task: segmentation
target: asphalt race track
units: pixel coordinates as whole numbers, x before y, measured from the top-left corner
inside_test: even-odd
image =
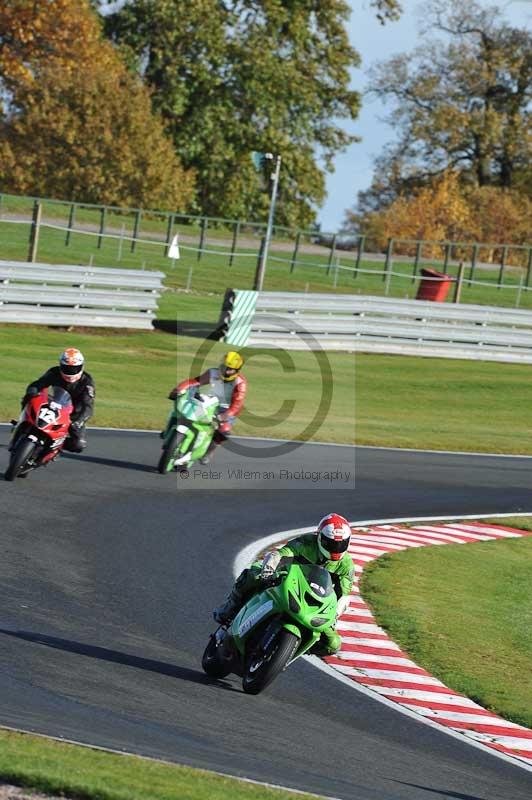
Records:
[[[310,445],[282,454],[272,442],[236,443],[241,452],[218,452],[212,476],[180,479],[155,473],[160,443],[154,434],[90,431],[87,455],[62,457],[58,463],[14,483],[0,481],[0,724],[151,756],[336,797],[357,800],[531,800],[532,774],[406,717],[299,660],[260,697],[245,696],[233,675],[219,684],[208,681],[199,664],[212,625],[210,610],[224,598],[231,584],[233,559],[243,546],[273,532],[312,524],[332,509],[356,520],[427,515],[531,511],[532,460],[378,450]],[[7,464],[8,427],[0,427],[0,472]],[[231,468],[246,468],[255,475],[228,474]]]

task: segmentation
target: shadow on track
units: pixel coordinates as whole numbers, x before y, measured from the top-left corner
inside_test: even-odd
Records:
[[[413,787],[424,790],[426,792],[437,794],[438,796],[450,798],[453,800],[486,800],[486,798],[482,798],[476,795],[465,794],[459,792],[449,791],[442,789],[431,788],[423,785],[414,784],[401,781],[395,781],[395,782],[405,786]]]
[[[119,651],[83,643],[22,630],[12,630],[0,628],[0,633],[17,639],[76,654],[96,659],[124,665],[187,681],[203,684],[213,685],[214,681],[202,672],[159,661],[152,659],[148,659]],[[228,683],[216,681],[218,686],[233,691],[237,691]]]
[[[225,333],[225,329],[210,322],[167,319],[160,319],[152,321],[154,328],[164,332],[173,334],[212,340],[220,340]]]
[[[134,462],[120,460],[101,457],[91,456],[80,454],[70,454],[64,451],[61,455],[61,459],[69,459],[84,462],[96,463],[119,468],[154,473],[158,473],[155,465],[151,466]]]

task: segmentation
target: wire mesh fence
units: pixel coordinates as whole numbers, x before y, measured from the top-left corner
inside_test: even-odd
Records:
[[[47,200],[39,201],[40,217],[35,219],[36,199],[0,195],[0,258],[58,263],[90,264],[164,270],[167,274],[166,285],[171,288],[220,293],[230,286],[252,289],[264,231],[262,224],[186,216],[161,212],[86,205]],[[424,269],[435,268],[456,279],[462,263],[461,302],[532,307],[532,247],[452,242],[426,242],[410,240],[388,240],[384,253],[362,236],[331,236],[310,231],[298,231],[291,236],[289,230],[277,228],[270,248],[264,288],[268,290],[329,291],[410,297],[416,297],[421,276],[425,282],[438,279],[421,275]],[[170,243],[177,233],[179,237],[180,260],[169,258]],[[482,261],[485,256],[501,258],[498,263]]]

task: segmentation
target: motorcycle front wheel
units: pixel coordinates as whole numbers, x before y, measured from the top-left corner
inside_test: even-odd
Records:
[[[280,630],[265,652],[260,646],[253,651],[247,660],[246,666],[243,678],[243,691],[250,694],[258,694],[270,684],[286,667],[300,643],[300,639],[294,634],[284,629]]]
[[[202,658],[202,667],[205,673],[210,677],[216,679],[222,678],[229,674],[230,668],[223,664],[222,664],[218,655],[215,636],[213,634],[210,638]]]
[[[160,474],[165,474],[173,470],[175,454],[177,449],[182,441],[184,437],[183,433],[175,431],[174,432],[167,442],[163,447],[163,451],[159,460],[157,469]]]
[[[35,450],[35,442],[29,439],[21,438],[12,453],[9,465],[4,475],[5,481],[13,481],[21,472],[29,459]]]

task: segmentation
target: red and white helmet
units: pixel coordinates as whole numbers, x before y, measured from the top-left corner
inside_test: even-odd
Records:
[[[75,348],[68,348],[61,354],[60,361],[60,369],[63,380],[68,383],[75,383],[80,379],[83,372],[84,364],[84,358],[81,352]]]
[[[324,517],[320,522],[318,526],[317,533],[318,547],[322,555],[328,560],[340,560],[348,548],[351,537],[351,529],[347,520],[342,516],[335,513],[331,513]]]

